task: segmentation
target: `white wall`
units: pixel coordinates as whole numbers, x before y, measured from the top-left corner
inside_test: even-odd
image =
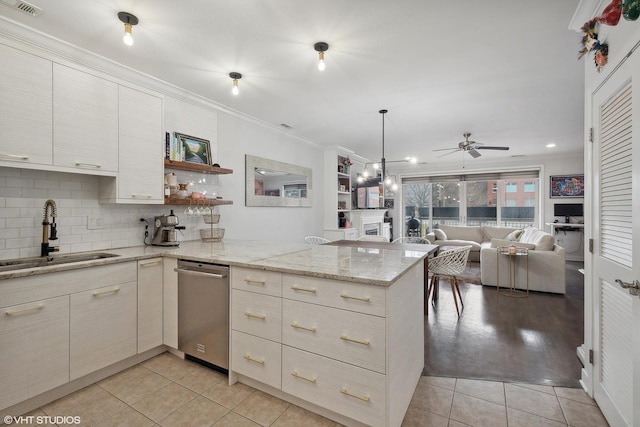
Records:
[[[280,241],[303,241],[304,235],[321,235],[323,220],[323,152],[320,148],[302,141],[277,130],[270,130],[257,123],[248,122],[227,114],[219,114],[218,121],[219,155],[221,166],[234,169],[233,179],[229,176],[220,176],[220,193],[225,198],[233,198],[234,204],[230,206],[222,206],[218,208],[221,215],[221,226],[225,227],[227,236],[235,238],[247,239],[255,238]],[[312,169],[312,207],[247,207],[244,202],[245,158],[246,154],[298,165]]]

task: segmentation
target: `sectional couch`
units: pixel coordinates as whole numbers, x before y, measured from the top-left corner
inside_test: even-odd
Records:
[[[468,245],[472,247],[469,256],[469,261],[480,261],[482,285],[497,286],[498,275],[500,280],[500,287],[509,287],[509,257],[498,253],[497,247],[514,246],[528,249],[528,276],[529,290],[564,294],[566,290],[565,277],[565,249],[555,244],[555,239],[553,235],[533,227],[528,227],[523,230],[507,227],[485,226],[452,226],[442,225],[425,236],[433,244],[444,246],[461,246]],[[527,279],[526,259],[518,257],[516,272],[516,288],[526,289]]]

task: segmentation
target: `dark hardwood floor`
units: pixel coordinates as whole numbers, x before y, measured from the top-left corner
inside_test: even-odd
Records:
[[[423,375],[515,382],[568,387],[579,387],[581,365],[576,354],[576,348],[583,343],[583,302],[584,298],[583,275],[577,270],[583,266],[578,262],[567,262],[566,278],[568,294],[562,295],[534,292],[530,292],[528,298],[514,298],[498,294],[496,288],[464,283],[460,287],[465,308],[458,320],[448,281],[441,281],[439,301],[434,305],[430,305],[429,315],[425,319],[425,366]]]

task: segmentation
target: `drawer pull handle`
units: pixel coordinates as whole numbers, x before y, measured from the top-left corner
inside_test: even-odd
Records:
[[[94,163],[80,162],[75,162],[75,165],[79,167],[86,167],[101,168],[101,164]]]
[[[162,260],[158,260],[154,261],[145,263],[140,262],[140,267],[148,267],[161,264],[162,262]]]
[[[259,315],[251,313],[247,311],[243,314],[249,318],[254,318],[262,320],[266,320],[266,315]]]
[[[26,155],[20,155],[4,153],[0,153],[0,156],[12,159],[27,160],[28,160],[29,157]]]
[[[300,291],[312,293],[316,293],[316,288],[302,288],[296,285],[294,285],[290,288],[295,291]]]
[[[145,198],[149,199],[153,196],[150,194],[136,194],[132,193],[131,196],[133,198]]]
[[[293,377],[307,381],[311,383],[316,383],[316,378],[310,378],[303,376],[299,374],[295,371],[292,371],[291,374]]]
[[[266,280],[262,280],[247,278],[244,279],[244,280],[247,284],[260,285],[264,286],[266,284]]]
[[[252,358],[248,353],[243,356],[246,360],[257,363],[263,365],[264,365],[265,361],[264,359],[260,360]]]
[[[109,290],[101,291],[94,291],[92,295],[96,297],[109,294],[114,294],[120,291],[120,289],[119,287],[115,287],[115,288]]]
[[[342,298],[347,299],[351,299],[367,302],[371,301],[369,297],[363,297],[349,296],[348,294],[344,293],[343,292],[340,296]]]
[[[312,332],[316,332],[316,328],[314,327],[306,327],[298,325],[295,321],[291,325],[293,328],[306,330]]]
[[[370,401],[370,398],[367,396],[361,396],[348,392],[345,388],[341,388],[340,391],[344,395],[359,399],[363,401],[368,402]]]
[[[370,341],[368,340],[358,340],[350,338],[343,334],[340,338],[345,341],[351,342],[368,346],[370,345]]]
[[[41,303],[34,306],[27,308],[15,310],[7,310],[5,313],[10,316],[24,313],[36,310],[40,310],[44,308],[46,306],[45,305]]]

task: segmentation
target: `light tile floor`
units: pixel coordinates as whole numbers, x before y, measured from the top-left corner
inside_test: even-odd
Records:
[[[84,426],[114,427],[179,426],[242,426],[307,427],[340,425],[327,419],[242,384],[228,386],[226,376],[192,362],[183,360],[169,353],[164,353],[149,360],[35,410],[27,415],[79,416]],[[554,426],[597,427],[608,425],[595,403],[582,390],[566,388],[449,378],[421,377],[402,426],[438,427],[491,426],[525,427]]]

